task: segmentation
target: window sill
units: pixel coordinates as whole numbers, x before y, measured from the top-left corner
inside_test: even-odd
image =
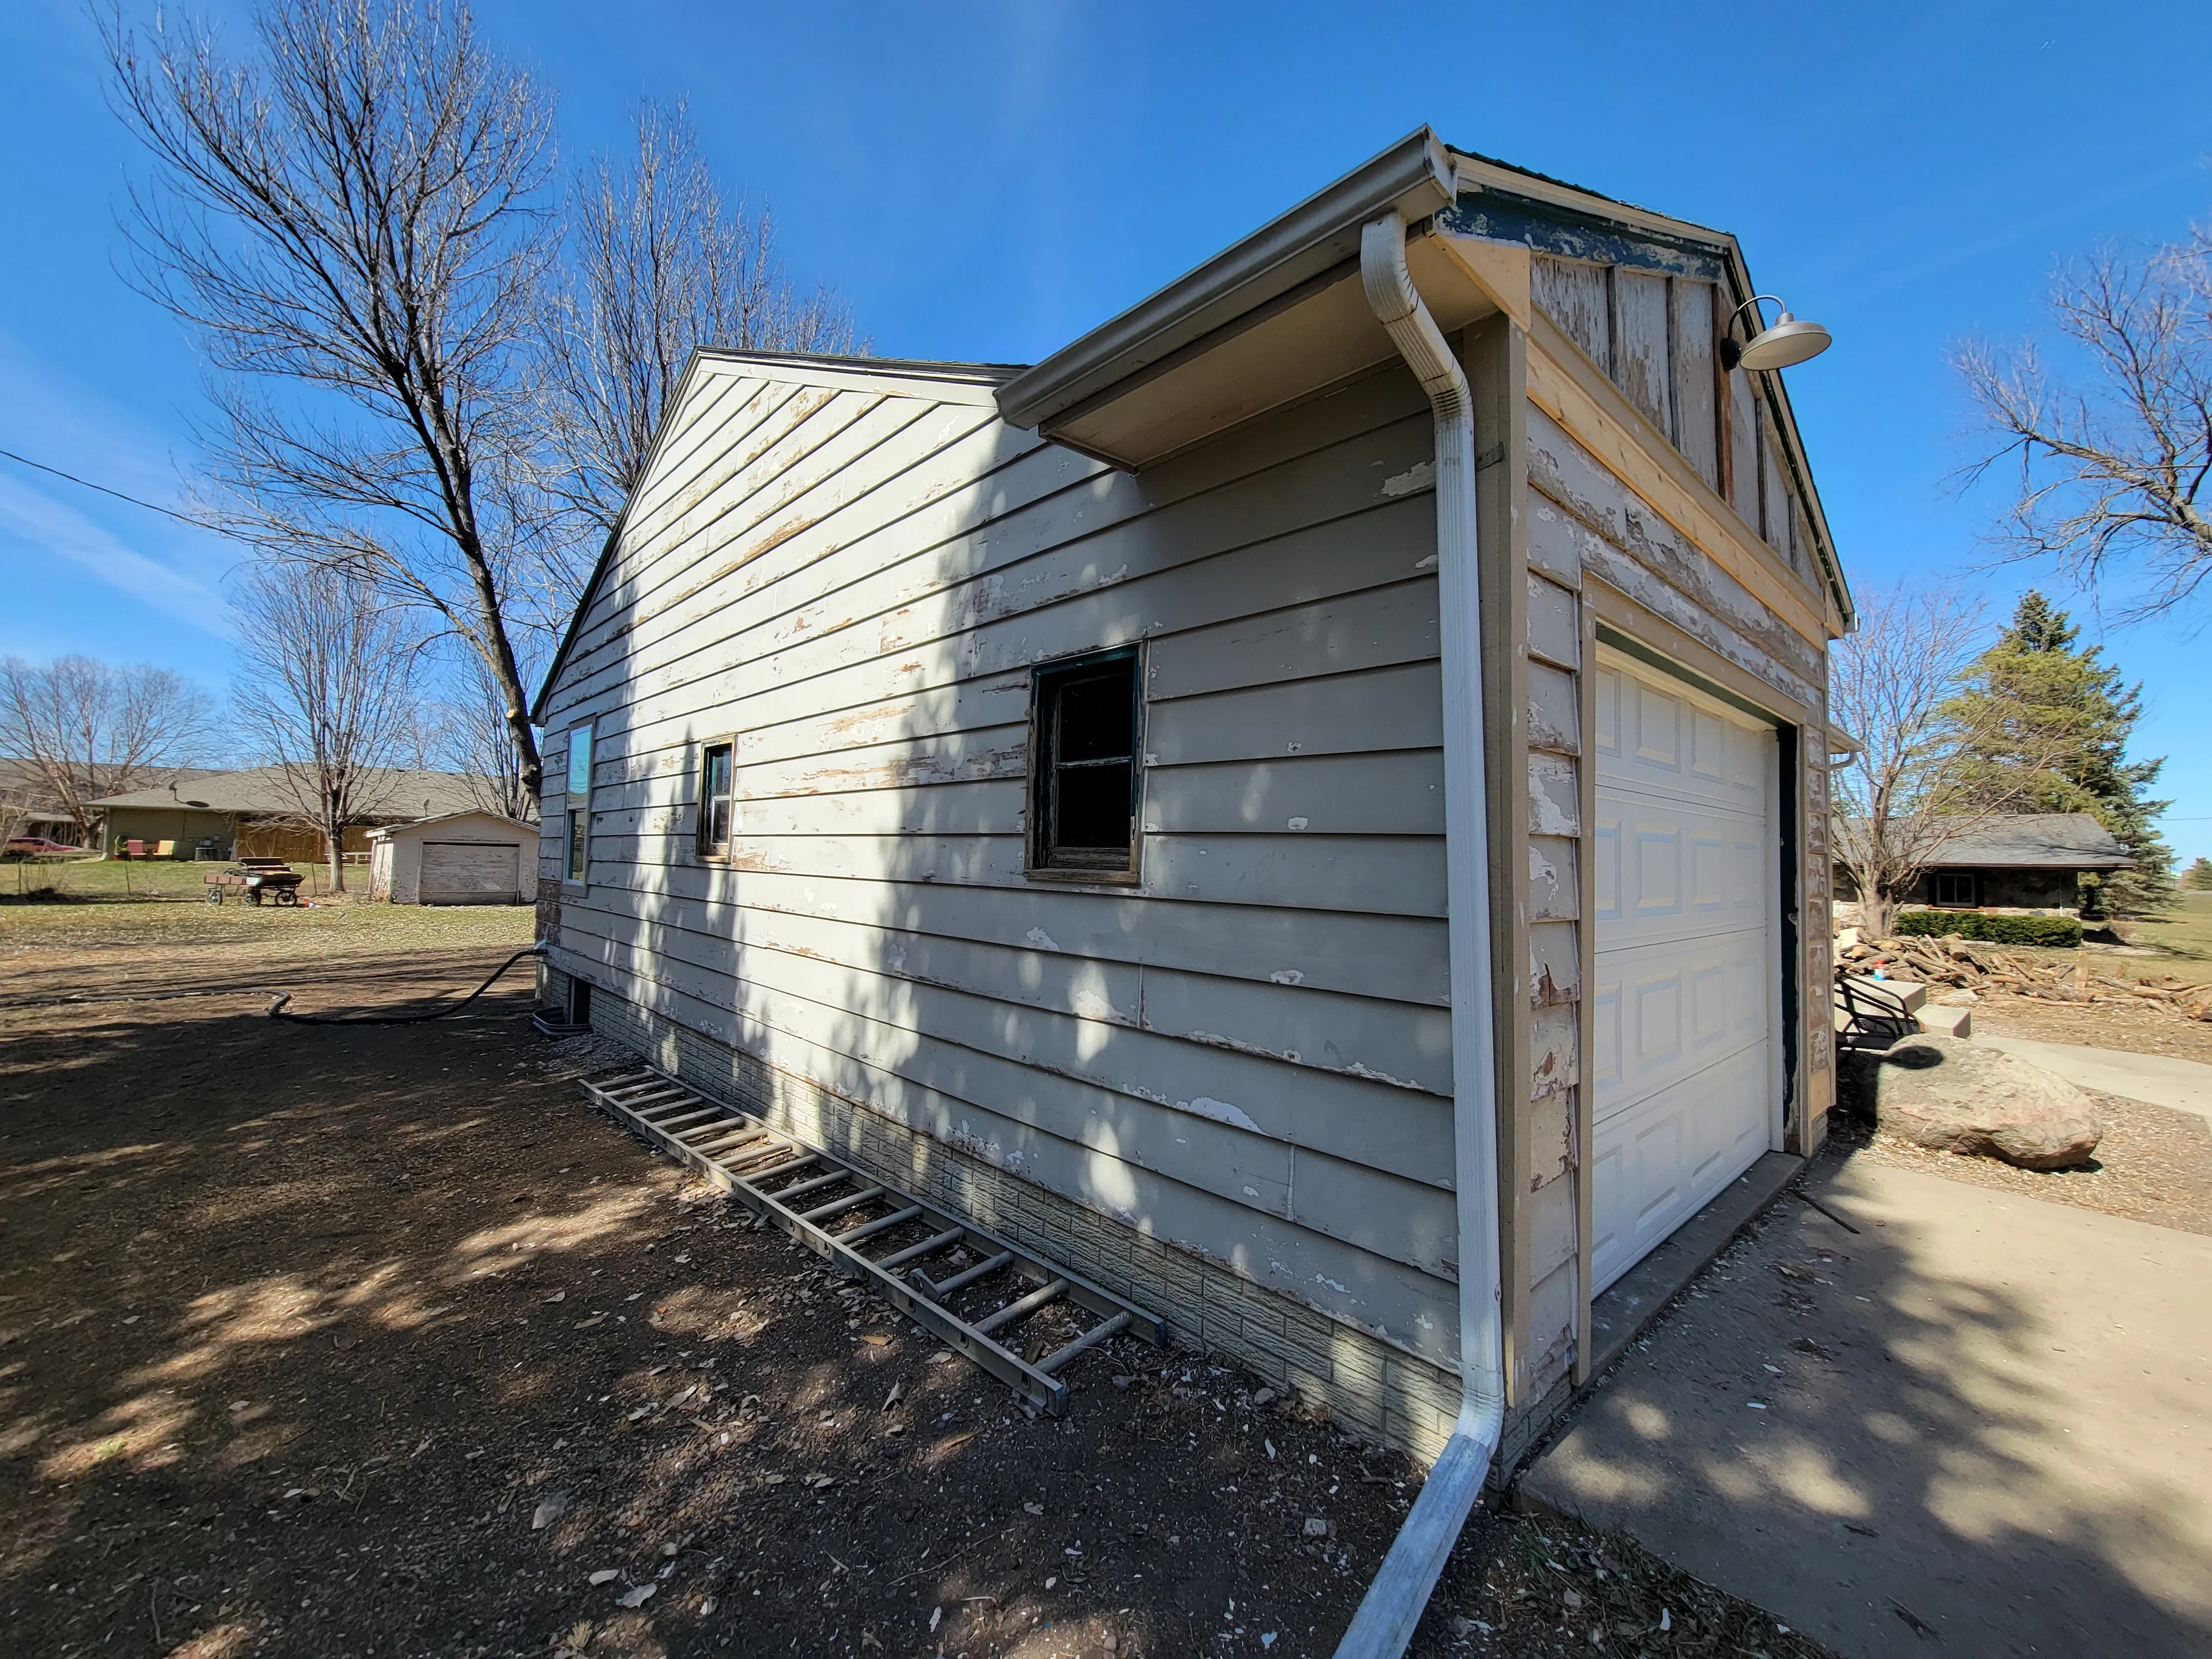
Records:
[[[1134,871],[1099,870],[1046,866],[1028,868],[1024,873],[1026,879],[1057,884],[1133,888],[1141,885],[1141,873]]]

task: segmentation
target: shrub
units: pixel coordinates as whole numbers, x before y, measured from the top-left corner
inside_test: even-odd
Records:
[[[1954,934],[1970,940],[2002,945],[2076,947],[2081,944],[2082,930],[2081,921],[2070,917],[2018,915],[1923,909],[1899,912],[1893,927],[1899,936],[1940,937]]]

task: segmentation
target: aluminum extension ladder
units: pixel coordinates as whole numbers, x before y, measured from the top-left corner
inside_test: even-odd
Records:
[[[1066,1410],[1068,1390],[1058,1374],[1079,1355],[1127,1330],[1157,1346],[1166,1340],[1163,1322],[1093,1283],[1019,1249],[974,1224],[869,1176],[744,1113],[706,1098],[656,1069],[642,1066],[581,1085],[593,1103],[647,1141],[683,1162],[836,1265],[845,1276],[866,1282],[907,1316],[1019,1393],[1037,1410],[1056,1417]],[[1097,1316],[1097,1322],[1055,1351],[1031,1362],[1000,1340],[1027,1318],[1054,1303],[1073,1304]],[[951,1304],[960,1293],[994,1279],[1036,1287],[971,1319],[955,1312]],[[940,1280],[930,1279],[920,1263],[962,1246],[980,1261]],[[892,1247],[872,1257],[859,1248],[867,1243]]]

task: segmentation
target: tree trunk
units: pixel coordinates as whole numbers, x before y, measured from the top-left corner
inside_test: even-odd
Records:
[[[330,870],[330,890],[334,895],[345,893],[343,853],[343,826],[334,829],[326,827],[324,833]]]
[[[1861,908],[1861,938],[1869,940],[1888,937],[1893,924],[1894,904],[1890,895],[1870,884],[1863,891]]]

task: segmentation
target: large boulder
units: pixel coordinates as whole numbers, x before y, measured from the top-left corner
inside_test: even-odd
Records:
[[[1879,1127],[1922,1146],[1965,1156],[1992,1156],[2024,1168],[2046,1171],[2088,1162],[2103,1133],[2086,1095],[2072,1084],[2019,1056],[1958,1038],[1929,1035],[1904,1039],[1878,1057],[1875,1101]]]

